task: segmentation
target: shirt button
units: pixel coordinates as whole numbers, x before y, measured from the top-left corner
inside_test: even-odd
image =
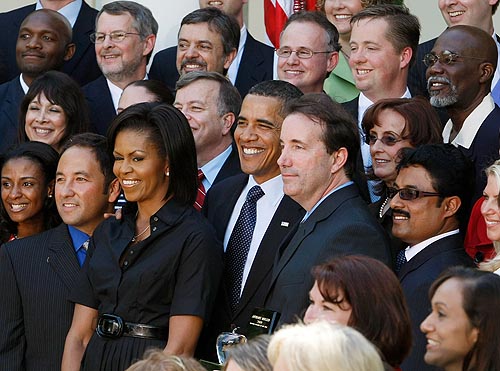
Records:
[[[153,219],[156,223],[158,221],[158,217],[154,217]]]
[[[153,227],[152,231],[153,229],[153,232],[157,230],[157,227]]]
[[[130,250],[129,254],[132,255],[134,254],[134,250]]]
[[[123,265],[126,266],[128,266],[129,262],[128,261],[124,261]]]

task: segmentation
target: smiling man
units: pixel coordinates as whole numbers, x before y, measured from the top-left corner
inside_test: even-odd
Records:
[[[184,114],[192,130],[195,142],[199,172],[200,185],[199,192],[205,194],[212,185],[223,179],[241,172],[237,151],[234,147],[231,133],[231,129],[241,108],[241,98],[238,92],[228,79],[219,73],[194,71],[181,77],[177,83],[177,89],[174,106]],[[204,196],[198,202],[197,208],[202,209]]]
[[[263,307],[269,283],[275,254],[281,241],[300,220],[304,213],[299,205],[283,193],[283,185],[277,160],[281,153],[279,138],[286,104],[302,95],[301,91],[293,85],[283,81],[264,81],[251,88],[244,99],[234,135],[243,174],[231,177],[214,186],[208,194],[204,212],[216,230],[218,238],[224,242],[226,265],[219,294],[219,302],[212,317],[212,338],[207,341],[213,347],[216,336],[223,331],[230,331],[234,325],[240,328],[239,332],[244,333],[252,312],[257,307]],[[243,217],[250,194],[256,187],[264,194],[254,203],[256,216],[255,225],[249,232],[247,244],[237,241],[236,236],[241,225],[249,225],[249,221]],[[235,264],[234,256],[242,254],[241,265]]]
[[[393,210],[393,235],[409,245],[398,254],[396,268],[409,308],[413,331],[413,347],[411,353],[400,367],[405,370],[431,371],[436,369],[424,362],[426,339],[419,329],[420,324],[428,314],[430,303],[428,296],[429,287],[439,274],[447,268],[456,265],[472,266],[472,260],[465,252],[459,227],[468,217],[468,206],[472,189],[472,164],[458,149],[448,144],[429,144],[405,152],[398,167],[399,171],[394,188],[390,190],[393,196],[390,205]]]
[[[155,45],[158,25],[150,10],[142,5],[132,1],[116,1],[104,5],[98,14],[96,20],[96,31],[90,36],[95,45],[95,49],[98,65],[104,75],[83,87],[83,91],[89,105],[92,123],[96,132],[105,135],[109,124],[116,115],[118,104],[122,91],[130,82],[146,79],[146,67]]]
[[[411,98],[411,93],[407,86],[407,77],[410,66],[414,61],[420,34],[420,25],[418,20],[414,15],[410,14],[408,9],[402,6],[385,4],[372,6],[364,9],[351,18],[352,29],[350,42],[351,52],[349,63],[357,88],[360,92],[359,96],[353,100],[345,103],[344,107],[350,112],[358,123],[361,147],[361,156],[358,167],[361,175],[371,167],[370,146],[363,140],[362,121],[364,114],[369,107],[381,99],[394,98]],[[374,183],[369,181],[368,186],[371,201],[375,201],[379,198],[374,193]],[[361,177],[358,182],[362,189],[366,187],[366,180]]]
[[[301,12],[291,15],[284,27],[280,37],[280,47],[276,52],[278,59],[278,79],[289,82],[296,86],[304,93],[322,93],[324,81],[337,64],[339,55],[340,46],[338,42],[339,36],[337,29],[328,20],[325,15],[319,12]]]
[[[450,118],[443,131],[443,138],[445,143],[450,143],[459,148],[475,165],[475,184],[474,201],[480,197],[486,184],[485,168],[498,158],[500,149],[498,135],[500,128],[500,109],[490,93],[490,89],[497,62],[497,47],[490,35],[478,28],[470,26],[459,25],[447,29],[437,40],[431,52],[424,57],[427,67],[428,88],[431,104],[436,107],[445,109]]]
[[[37,235],[13,241],[0,249],[0,294],[4,301],[0,315],[0,371],[51,371],[60,369],[65,339],[73,318],[74,304],[68,300],[68,296],[80,273],[80,268],[86,259],[88,240],[95,228],[104,218],[104,213],[112,211],[114,202],[119,194],[119,186],[112,172],[113,158],[108,150],[106,138],[95,134],[88,133],[75,136],[63,147],[56,174],[55,199],[58,210],[64,224]]]
[[[60,69],[66,61],[71,59],[75,51],[75,45],[71,43],[72,35],[72,29],[66,18],[55,11],[45,9],[36,11],[27,16],[20,27],[16,45],[16,62],[21,73],[19,76],[8,82],[0,85],[0,131],[2,135],[0,139],[0,152],[5,151],[9,145],[16,143],[19,111],[20,104],[30,85],[33,80],[47,71]]]

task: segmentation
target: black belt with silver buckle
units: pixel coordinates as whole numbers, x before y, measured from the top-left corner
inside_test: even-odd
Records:
[[[111,338],[118,338],[122,336],[163,340],[167,340],[168,336],[168,328],[164,327],[159,327],[141,324],[126,322],[119,316],[108,314],[100,314],[96,330],[97,334],[102,337]]]

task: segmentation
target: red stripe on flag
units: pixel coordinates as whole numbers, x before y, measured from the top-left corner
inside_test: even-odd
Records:
[[[276,4],[276,8],[273,4],[271,0],[264,0],[264,18],[265,22],[266,32],[270,40],[275,47],[275,48],[279,48],[279,37],[283,27],[287,20],[288,17],[277,1]]]

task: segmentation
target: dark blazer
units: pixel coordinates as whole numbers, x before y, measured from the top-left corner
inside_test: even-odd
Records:
[[[495,108],[486,118],[481,125],[469,149],[464,148],[460,146],[458,148],[474,163],[475,171],[475,186],[471,205],[467,205],[469,210],[471,210],[474,203],[482,196],[487,180],[484,170],[496,160],[499,156],[500,145],[499,141],[500,125],[500,108],[495,103]]]
[[[256,40],[247,32],[247,39],[245,43],[244,51],[241,59],[235,83],[235,86],[243,98],[251,87],[259,82],[273,79],[274,49]],[[175,92],[175,85],[179,77],[176,65],[176,59],[177,47],[175,46],[158,52],[154,57],[149,73],[150,78],[164,82],[172,92]]]
[[[90,114],[91,130],[99,134],[105,135],[110,124],[116,116],[116,111],[114,107],[112,98],[105,76],[100,76],[99,78],[83,87],[82,90],[88,104]]]
[[[60,369],[66,334],[71,324],[74,306],[67,298],[78,277],[80,269],[68,230],[64,223],[57,227],[41,234],[4,244],[0,249],[0,294],[2,298],[2,307],[0,317],[0,371],[51,371]]]
[[[285,195],[279,205],[264,235],[254,260],[243,290],[241,298],[235,313],[232,315],[224,284],[222,284],[219,294],[219,300],[212,317],[218,324],[217,333],[230,330],[233,323],[244,331],[254,308],[263,306],[265,298],[271,277],[272,268],[275,256],[280,243],[295,225],[300,222],[305,212],[300,205]],[[214,227],[219,240],[223,241],[234,207],[241,193],[247,184],[249,178],[247,174],[241,174],[226,179],[215,185],[209,190],[203,212]],[[282,221],[289,222],[286,226],[282,225]]]
[[[73,58],[64,64],[62,71],[71,76],[82,86],[94,80],[102,74],[97,64],[94,46],[91,42],[89,36],[94,30],[97,11],[89,6],[84,0],[73,29],[73,41],[76,45],[76,50]],[[5,68],[5,73],[0,75],[0,82],[8,81],[20,73],[16,63],[15,47],[20,26],[25,17],[35,10],[35,4],[33,4],[0,14],[0,23],[2,26],[2,31],[0,34],[0,65],[4,64]]]
[[[428,292],[432,283],[446,268],[458,265],[473,266],[472,260],[465,252],[463,245],[463,240],[461,235],[457,234],[439,240],[431,244],[402,266],[401,270],[398,275],[408,304],[413,332],[413,343],[412,351],[405,361],[402,363],[401,368],[406,371],[418,371],[437,370],[437,368],[430,366],[425,363],[423,358],[426,351],[426,339],[424,334],[420,330],[420,325],[430,312],[431,305],[428,296]]]
[[[356,185],[350,185],[334,192],[324,200],[308,218],[305,222],[300,224],[295,234],[282,242],[273,270],[269,294],[266,299],[266,307],[277,311],[281,313],[280,323],[290,323],[295,321],[297,316],[302,317],[308,305],[308,294],[314,282],[311,272],[311,268],[316,265],[322,263],[335,256],[346,254],[360,254],[367,255],[380,260],[390,266],[390,254],[388,236],[376,220],[370,213],[365,202],[360,198]]]
[[[11,146],[17,143],[17,137],[19,117],[19,111],[21,102],[25,95],[19,80],[19,76],[17,76],[10,81],[0,85],[0,153],[4,152]]]
[[[242,173],[241,168],[238,152],[236,146],[233,141],[232,150],[230,154],[219,171],[212,185],[212,186],[229,177],[240,174]]]

